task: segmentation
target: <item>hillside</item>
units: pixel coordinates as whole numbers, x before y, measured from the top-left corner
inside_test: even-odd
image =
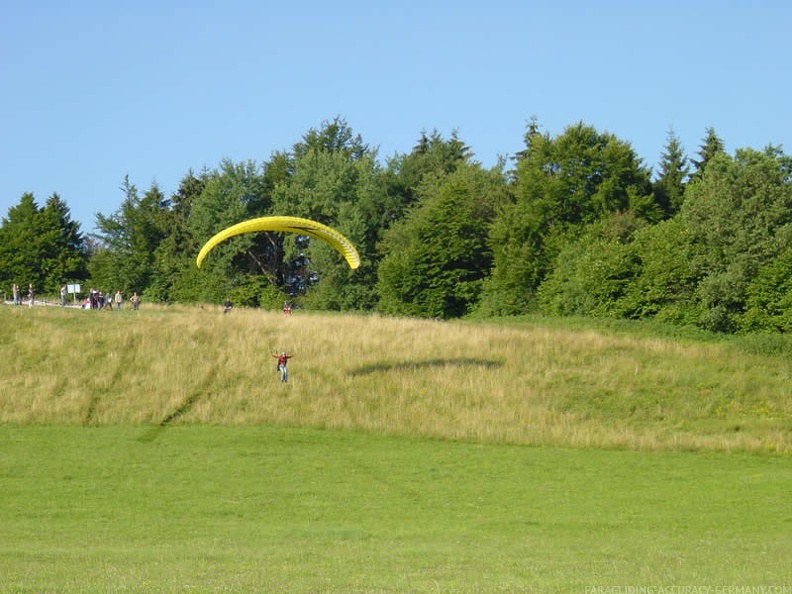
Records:
[[[218,307],[145,307],[141,312],[12,307],[0,306],[0,422],[13,424],[150,425],[154,432],[170,425],[199,424],[237,425],[258,424],[353,429],[384,434],[420,436],[476,442],[661,450],[715,450],[789,453],[792,428],[792,399],[788,389],[792,366],[782,355],[750,353],[739,341],[666,336],[647,331],[645,325],[620,329],[557,323],[536,318],[505,323],[443,322],[372,316],[351,316],[297,312],[292,317],[261,310],[237,309],[225,316]],[[278,382],[272,352],[286,350],[293,354],[288,384]]]

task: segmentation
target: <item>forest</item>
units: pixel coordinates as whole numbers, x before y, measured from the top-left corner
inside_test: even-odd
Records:
[[[220,304],[228,297],[239,306],[278,308],[285,301],[311,310],[364,311],[390,315],[443,319],[495,317],[528,314],[644,319],[726,333],[787,332],[792,327],[792,160],[780,147],[740,148],[729,154],[714,129],[706,129],[697,152],[689,157],[675,132],[669,130],[656,172],[644,164],[629,142],[579,121],[555,136],[542,131],[535,117],[526,125],[523,150],[486,169],[456,133],[422,132],[411,152],[384,159],[339,116],[311,129],[288,150],[275,151],[266,162],[224,160],[215,168],[187,172],[169,197],[155,183],[143,191],[127,178],[121,180],[122,202],[114,213],[96,215],[96,233],[86,234],[72,218],[67,203],[55,192],[41,205],[27,192],[9,209],[0,226],[0,287],[35,285],[38,294],[55,294],[64,283],[141,295],[143,302]],[[357,245],[363,264],[353,271],[336,252],[321,242],[295,234],[253,233],[236,236],[214,249],[199,270],[194,260],[202,245],[219,230],[249,218],[285,214],[312,219],[335,228]]]

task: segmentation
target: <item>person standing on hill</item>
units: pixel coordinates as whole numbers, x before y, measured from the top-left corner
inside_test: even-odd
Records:
[[[272,357],[277,359],[277,369],[280,374],[280,378],[281,382],[287,382],[288,378],[287,367],[288,359],[292,358],[295,355],[288,355],[285,351],[280,354],[273,354]]]
[[[117,311],[118,309],[119,311],[122,307],[123,301],[123,296],[120,290],[121,289],[118,289],[115,294],[114,299]]]

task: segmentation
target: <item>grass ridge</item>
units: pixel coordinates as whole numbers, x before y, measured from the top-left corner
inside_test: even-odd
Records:
[[[653,450],[710,450],[789,454],[792,431],[792,364],[778,340],[689,335],[677,339],[649,323],[610,326],[595,322],[533,318],[514,321],[459,322],[300,312],[286,318],[275,312],[240,309],[223,316],[218,309],[182,306],[150,307],[139,312],[94,312],[53,308],[0,308],[0,332],[9,339],[0,343],[0,423],[80,425],[270,425],[354,429],[387,434],[490,443]],[[278,383],[271,352],[291,351],[289,385]]]

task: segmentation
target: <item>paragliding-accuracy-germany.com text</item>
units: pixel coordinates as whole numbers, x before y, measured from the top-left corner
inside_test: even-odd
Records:
[[[721,585],[681,586],[586,586],[584,590],[585,594],[792,594],[792,585],[781,585],[775,586],[769,585],[759,586]]]

